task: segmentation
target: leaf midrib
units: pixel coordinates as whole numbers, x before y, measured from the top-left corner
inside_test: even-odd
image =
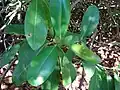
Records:
[[[35,25],[33,29],[33,35],[34,33],[33,38],[33,42],[35,46],[35,35],[36,37],[35,33],[35,29],[37,26],[36,27],[37,23],[37,14],[38,14],[37,10],[38,12],[37,5],[38,7],[37,2],[38,4],[37,0],[35,0],[35,18],[34,23]]]
[[[45,62],[50,55],[52,53],[56,46],[54,46],[51,51],[50,51],[48,55],[44,60],[44,62],[40,65],[42,66],[46,63]],[[39,67],[39,72],[40,70],[42,67]]]

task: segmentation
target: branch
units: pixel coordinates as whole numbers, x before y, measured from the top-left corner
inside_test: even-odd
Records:
[[[84,1],[82,0],[76,0],[71,6],[71,10],[75,7],[77,3]]]

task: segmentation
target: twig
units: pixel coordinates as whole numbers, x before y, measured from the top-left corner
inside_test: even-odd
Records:
[[[7,73],[10,69],[13,64],[15,63],[16,59],[17,58],[13,59],[4,73],[1,78],[0,82],[1,84],[3,80]]]
[[[119,70],[120,72],[120,69],[117,67],[106,67],[99,64],[97,64],[97,67],[102,70]]]
[[[5,50],[7,50],[6,43],[5,44],[5,39],[2,41],[4,42],[4,46]],[[6,36],[6,34],[4,34],[4,39]]]
[[[83,85],[85,73],[84,69],[83,67],[82,73],[82,77],[81,77],[79,86],[80,90],[82,90],[81,87]]]
[[[2,6],[2,7],[6,6],[4,4],[4,0],[1,0]]]
[[[71,6],[71,10],[75,7],[77,3],[84,1],[82,0],[76,0]]]
[[[24,7],[26,5],[31,2],[31,0],[27,0],[27,2],[26,2],[21,6]]]
[[[8,25],[10,24],[13,19],[16,15],[18,11],[21,7],[21,2],[20,1],[16,2],[19,4],[17,5],[16,6],[15,10],[14,10],[7,15],[5,19],[6,20],[8,16],[9,18],[9,20],[4,24],[6,25],[4,25],[0,28],[0,32]]]
[[[99,42],[95,40],[95,42],[97,42],[99,44],[106,45],[110,45],[115,46],[113,45],[120,46],[120,43],[118,42]]]
[[[95,33],[94,33],[92,37],[92,41],[90,45],[90,49],[92,49],[93,44],[95,40],[95,38],[98,32],[98,28]]]
[[[117,28],[117,32],[116,36],[120,37],[119,36],[119,25],[116,21],[112,14],[111,13],[111,9],[109,4],[107,4],[108,11],[107,9],[108,13],[112,19]]]

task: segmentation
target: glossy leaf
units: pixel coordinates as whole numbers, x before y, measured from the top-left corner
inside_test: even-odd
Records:
[[[60,80],[60,69],[57,65],[55,69],[56,70],[54,70],[47,80],[48,81],[44,81],[46,82],[42,84],[42,90],[58,90],[58,88]]]
[[[55,68],[55,66],[57,62],[57,56],[58,56],[56,52],[57,52],[56,47],[57,46],[51,46],[44,48],[31,62],[31,63],[27,73],[27,79],[30,84],[34,86],[37,86],[43,84],[48,78]]]
[[[12,24],[14,25],[9,25],[5,28],[5,32],[7,32],[9,34],[24,34],[24,25],[20,24]]]
[[[89,6],[87,10],[84,14],[80,28],[81,29],[80,36],[80,40],[82,40],[88,36],[89,36],[95,31],[97,26],[99,23],[99,12],[98,8],[94,5],[90,6]]]
[[[26,81],[27,81],[27,71],[29,67],[29,65],[33,57],[35,57],[38,51],[36,51],[32,50],[30,46],[29,46],[27,42],[24,42],[20,48],[18,59],[19,61],[13,73],[13,81],[16,85],[20,85]]]
[[[75,56],[74,52],[70,49],[68,49],[66,53],[65,54],[65,55],[72,64],[73,57]]]
[[[14,59],[14,57],[18,51],[20,47],[20,45],[18,44],[13,46],[12,47],[4,52],[0,57],[0,67],[1,67],[7,64],[13,59]]]
[[[61,0],[62,4],[61,2],[62,6],[62,10],[61,21],[61,35],[64,36],[66,34],[68,27],[70,19],[70,14],[71,16],[70,12],[71,14],[70,9],[70,0]]]
[[[89,90],[108,90],[107,83],[106,75],[104,71],[105,70],[102,70],[98,68],[96,68],[96,70],[93,76],[90,81]]]
[[[72,42],[73,38],[73,36],[71,35],[67,36],[66,36],[63,42],[64,44],[69,46],[73,44],[73,40]]]
[[[50,7],[51,19],[53,26],[55,30],[56,36],[60,38],[61,40],[62,36],[64,36],[66,34],[68,26],[70,19],[70,1],[68,0],[50,0]]]
[[[84,61],[93,63],[94,64],[100,63],[101,61],[99,57],[100,56],[98,56],[91,50],[83,43],[79,44],[73,44],[71,47],[71,48],[76,55],[77,55],[84,60]]]
[[[63,44],[69,46],[70,48],[71,45],[77,43],[75,42],[79,42],[79,37],[78,36],[74,36],[77,34],[73,35],[75,34],[71,35],[69,35],[64,38],[62,42]]]
[[[113,78],[109,75],[107,75],[107,84],[108,90],[115,90],[114,83],[114,82]]]
[[[57,46],[57,52],[59,56],[60,57],[64,57],[65,53],[61,47],[57,45],[56,48]]]
[[[115,90],[119,90],[120,88],[120,78],[115,72],[114,77]]]
[[[49,11],[48,6],[46,0],[32,0],[32,1],[29,7],[28,8],[28,9],[26,13],[25,20],[25,32],[26,38],[28,42],[28,43],[33,50],[36,50],[40,48],[44,43],[46,39],[47,35],[47,23],[49,23],[49,16],[50,18],[49,13]]]
[[[93,76],[95,72],[96,66],[95,64],[92,64],[88,62],[83,62],[83,66],[86,74],[87,79],[89,82],[92,76]]]
[[[64,56],[62,61],[61,70],[62,74],[63,84],[65,86],[71,83],[75,80],[76,76],[76,71],[74,67],[71,62],[70,62],[66,56]]]
[[[69,32],[69,30],[66,34],[66,36],[71,36],[72,34],[74,41],[75,42],[79,42],[79,34],[77,33]]]

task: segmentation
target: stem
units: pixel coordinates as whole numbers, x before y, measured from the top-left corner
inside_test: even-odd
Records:
[[[59,74],[60,72],[60,84],[64,85],[63,84],[62,79],[61,66],[61,59],[58,55],[58,65],[60,69]]]
[[[98,30],[98,28],[95,33],[94,33],[92,37],[92,41],[90,47],[91,51],[92,50],[93,44],[95,40],[96,35],[97,37]]]
[[[85,75],[84,66],[82,72],[82,77],[81,77],[79,86],[80,90],[82,90],[81,86],[82,86],[85,79],[84,78]]]

